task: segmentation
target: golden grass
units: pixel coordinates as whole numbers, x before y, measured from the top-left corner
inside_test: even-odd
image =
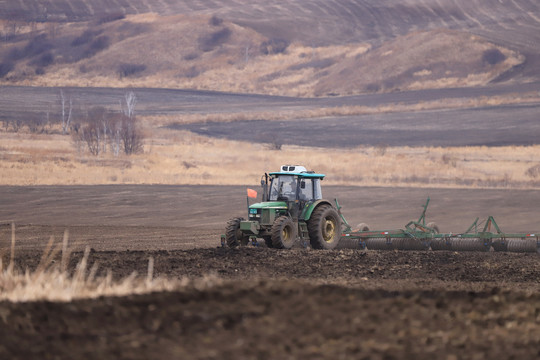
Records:
[[[121,184],[246,185],[255,186],[264,172],[278,169],[281,164],[303,164],[310,169],[327,174],[325,183],[330,185],[484,188],[488,187],[521,188],[540,188],[540,177],[537,171],[530,171],[540,165],[538,157],[540,146],[470,147],[443,148],[439,147],[362,147],[348,149],[332,149],[283,145],[282,150],[271,150],[271,144],[259,144],[208,138],[183,131],[174,131],[161,129],[147,130],[148,136],[143,154],[115,157],[108,153],[96,157],[76,150],[68,136],[0,133],[2,145],[0,149],[0,185],[105,184]]]
[[[154,278],[153,273],[154,259],[149,257],[147,276],[139,276],[135,272],[126,278],[114,280],[112,272],[108,269],[105,276],[96,276],[99,264],[95,263],[88,270],[89,247],[86,248],[82,258],[77,265],[74,271],[70,272],[67,265],[70,259],[71,251],[68,246],[68,235],[66,230],[62,243],[55,243],[54,237],[51,237],[42,255],[39,265],[33,271],[17,269],[14,264],[15,252],[15,225],[12,223],[12,234],[9,264],[4,268],[2,255],[0,258],[0,301],[25,302],[42,300],[57,301],[69,301],[82,298],[96,298],[102,296],[122,296],[160,291],[172,291],[187,287],[193,287],[202,290],[220,283],[220,279],[216,276],[211,274],[196,278],[167,279],[162,277]]]

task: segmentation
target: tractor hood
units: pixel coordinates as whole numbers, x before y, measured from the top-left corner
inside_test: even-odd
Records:
[[[263,202],[257,203],[250,205],[250,209],[257,209],[272,208],[287,209],[287,203],[282,201],[272,201],[268,202]]]

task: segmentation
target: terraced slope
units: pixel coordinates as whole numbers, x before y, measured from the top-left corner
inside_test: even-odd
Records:
[[[166,0],[28,0],[0,1],[0,13],[3,17],[16,15],[27,17],[72,20],[87,20],[91,18],[118,13],[132,14],[154,12],[162,15],[183,14],[217,14],[229,20],[249,25],[267,35],[283,36],[317,44],[342,43],[384,39],[417,30],[441,28],[464,29],[477,33],[488,34],[496,38],[536,50],[534,39],[539,39],[540,35],[537,30],[540,23],[540,3],[534,0],[515,0],[502,2],[498,0],[404,0],[398,2],[390,0],[293,0],[285,2],[274,0],[229,0],[225,1],[203,0],[190,1]]]

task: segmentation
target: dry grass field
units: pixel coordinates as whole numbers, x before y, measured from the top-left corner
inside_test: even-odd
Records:
[[[343,185],[378,186],[502,188],[539,188],[540,175],[539,146],[469,147],[444,148],[440,147],[406,147],[368,146],[349,149],[332,149],[283,145],[280,150],[273,149],[274,144],[261,144],[209,138],[184,131],[173,131],[157,128],[146,128],[145,153],[129,156],[114,156],[110,151],[96,157],[82,149],[78,150],[70,136],[20,133],[0,133],[2,144],[0,148],[0,185],[103,184],[191,184],[244,185],[257,184],[262,173],[276,169],[284,163],[304,164],[309,168],[329,175],[328,184]]]

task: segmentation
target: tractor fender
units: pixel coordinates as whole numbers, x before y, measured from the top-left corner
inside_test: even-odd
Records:
[[[327,205],[334,206],[327,200],[321,199],[314,202],[308,202],[304,208],[300,217],[300,218],[305,220],[305,222],[309,220],[314,210],[318,207],[322,205]]]

